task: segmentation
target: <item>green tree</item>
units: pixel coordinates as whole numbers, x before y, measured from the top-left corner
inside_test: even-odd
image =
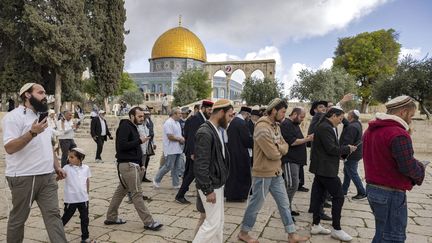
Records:
[[[86,10],[89,18],[92,34],[97,41],[93,52],[90,56],[92,74],[97,86],[99,89],[99,94],[105,98],[111,95],[121,95],[126,90],[132,89],[132,85],[129,82],[127,87],[118,87],[125,84],[122,81],[128,78],[127,74],[123,74],[124,58],[124,54],[126,50],[124,43],[124,25],[126,18],[126,13],[123,0],[86,0]]]
[[[408,95],[414,98],[419,104],[421,110],[430,120],[431,116],[430,112],[432,101],[432,58],[421,60],[416,60],[409,56],[407,56],[400,62],[394,75],[387,79],[383,79],[378,81],[373,93],[376,99],[382,102],[386,102],[389,98],[393,98],[402,95]]]
[[[277,97],[282,97],[281,89],[282,91],[282,85],[276,80],[270,78],[266,78],[262,79],[251,77],[253,78],[245,78],[243,86],[243,90],[241,94],[242,99],[246,101],[247,104],[251,106],[256,105],[265,105],[269,103],[273,99]]]
[[[382,79],[391,75],[395,72],[397,65],[397,61],[401,46],[397,41],[398,34],[392,29],[387,30],[380,30],[372,32],[365,32],[352,37],[348,37],[339,39],[337,47],[335,51],[334,63],[334,67],[341,67],[351,74],[355,77],[358,85],[358,94],[362,100],[361,112],[366,112],[368,106],[371,101],[373,85],[377,80]]]
[[[341,68],[333,68],[331,69],[323,69],[315,71],[304,69],[300,72],[290,92],[290,98],[296,98],[302,101],[314,101],[319,100],[338,101],[347,93],[356,93],[356,83],[354,77]]]
[[[141,91],[137,90],[133,91],[129,90],[124,92],[121,99],[125,101],[127,103],[133,105],[139,105],[143,103],[143,98],[144,100],[143,94]]]
[[[205,99],[210,97],[212,89],[211,88],[211,84],[208,78],[208,73],[200,69],[188,69],[190,70],[183,71],[178,78],[174,93],[173,92],[174,100],[174,104],[181,105],[188,104],[197,100]],[[183,94],[188,93],[190,94]]]
[[[124,92],[129,91],[137,91],[138,89],[138,87],[134,80],[131,78],[127,72],[123,72],[120,79],[118,88],[115,90],[114,95],[122,95]]]

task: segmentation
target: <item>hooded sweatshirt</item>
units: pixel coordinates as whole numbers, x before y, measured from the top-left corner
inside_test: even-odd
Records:
[[[262,116],[257,122],[255,126],[254,134],[253,157],[253,162],[252,175],[255,177],[275,177],[281,175],[282,170],[281,167],[281,160],[282,156],[288,152],[288,145],[282,137],[280,128],[278,123],[271,121],[268,116]]]
[[[121,120],[118,128],[116,132],[116,157],[118,163],[131,162],[141,165],[142,161],[142,153],[141,144],[142,142],[138,131],[137,126],[128,119]]]
[[[412,146],[411,137],[407,131],[409,127],[407,123],[399,117],[381,113],[377,113],[376,119],[369,122],[369,126],[364,135],[363,140],[363,157],[365,172],[366,182],[372,184],[384,186],[401,190],[411,190],[414,184],[420,185],[424,178],[425,167],[413,157],[414,153]]]

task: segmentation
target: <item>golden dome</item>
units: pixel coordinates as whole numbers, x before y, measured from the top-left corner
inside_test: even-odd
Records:
[[[151,59],[175,57],[179,58],[188,58],[206,62],[206,51],[202,43],[198,37],[194,33],[187,29],[182,27],[177,27],[169,30],[162,34],[156,41],[153,47]]]

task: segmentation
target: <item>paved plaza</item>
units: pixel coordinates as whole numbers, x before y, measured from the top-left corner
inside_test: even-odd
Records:
[[[119,209],[120,217],[128,221],[124,225],[104,225],[107,208],[114,191],[118,184],[118,180],[114,158],[115,152],[114,141],[108,141],[105,145],[102,157],[105,162],[96,164],[94,160],[96,145],[89,136],[82,134],[76,140],[77,145],[85,149],[88,155],[84,162],[88,164],[93,172],[90,185],[90,238],[95,239],[99,242],[118,242],[122,243],[135,242],[191,242],[199,214],[196,210],[194,205],[182,205],[175,202],[174,198],[177,191],[171,187],[171,180],[169,173],[165,176],[159,189],[154,189],[151,183],[143,183],[142,187],[145,195],[151,198],[146,204],[156,220],[160,220],[165,226],[161,230],[156,232],[145,230],[132,204],[126,203],[126,199]],[[407,242],[421,243],[432,242],[432,169],[429,164],[426,177],[421,187],[416,187],[407,194],[409,214],[407,233],[408,237]],[[356,195],[355,186],[351,184],[350,192],[343,207],[341,227],[355,238],[352,242],[371,242],[374,232],[374,219],[367,201],[352,201],[350,197]],[[258,217],[252,235],[259,238],[260,242],[286,242],[288,236],[284,231],[277,208],[270,194]],[[225,242],[239,242],[237,238],[246,203],[225,203],[225,212],[224,237]],[[1,191],[0,218],[0,242],[5,242],[8,211],[11,207],[10,192],[4,177],[4,149],[1,141],[0,186]],[[48,238],[40,212],[35,201],[25,229],[25,242],[47,242]],[[312,215],[307,212],[309,203],[310,193],[299,192],[295,195],[293,208],[302,214],[296,218],[296,225],[300,233],[308,235],[312,220]],[[155,125],[157,153],[150,162],[148,175],[151,179],[157,172],[161,150],[161,133],[162,119],[155,119]],[[80,233],[79,213],[77,212],[65,228],[69,242],[80,242]],[[327,236],[313,236],[309,242],[315,243],[326,242],[339,242]],[[59,204],[63,215],[63,182],[59,181]],[[194,185],[191,191],[186,195],[193,203],[196,199],[196,190]],[[313,176],[306,171],[306,187],[311,188]],[[431,160],[432,154],[417,154],[417,158]],[[325,226],[330,227],[329,221],[322,221]],[[362,163],[360,175],[364,175]],[[331,212],[326,208],[327,214]]]

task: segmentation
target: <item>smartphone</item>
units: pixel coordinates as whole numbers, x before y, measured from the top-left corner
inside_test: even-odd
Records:
[[[360,141],[356,144],[354,145],[357,146],[357,147],[362,144],[362,141]]]
[[[39,115],[39,120],[38,121],[39,123],[48,116],[48,112],[41,112]]]

